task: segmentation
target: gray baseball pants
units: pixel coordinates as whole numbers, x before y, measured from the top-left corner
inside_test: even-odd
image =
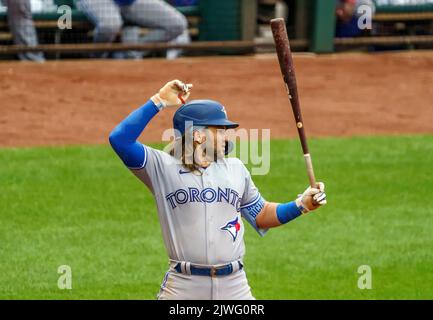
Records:
[[[86,13],[95,26],[94,39],[95,42],[112,42],[120,31],[122,31],[122,42],[126,43],[149,42],[166,42],[174,40],[179,37],[182,38],[187,30],[187,20],[178,10],[161,0],[137,0],[130,5],[124,6],[119,6],[111,0],[79,0],[79,8]],[[138,29],[133,27],[134,25],[152,29],[146,36],[139,37]],[[123,28],[124,24],[128,24],[133,25]]]
[[[243,269],[226,276],[219,276],[215,277],[195,275],[190,275],[177,272],[174,268],[176,263],[170,261],[170,267],[164,278],[160,291],[157,297],[160,300],[254,300],[245,273]]]
[[[8,9],[8,19],[9,27],[13,36],[15,45],[36,46],[38,43],[36,31],[33,23],[31,9],[30,0],[3,0]],[[18,56],[20,60],[27,60],[41,62],[45,60],[42,52],[28,52],[26,53],[19,53]]]

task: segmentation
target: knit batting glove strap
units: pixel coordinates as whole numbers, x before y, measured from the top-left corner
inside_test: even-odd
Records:
[[[151,97],[151,99],[154,103],[155,105],[158,109],[160,111],[168,106],[166,104],[160,97],[159,94],[155,94],[155,95]]]
[[[296,205],[298,208],[302,213],[303,214],[308,213],[310,210],[306,207],[302,201],[302,195],[299,196],[301,197],[298,197],[295,201]]]

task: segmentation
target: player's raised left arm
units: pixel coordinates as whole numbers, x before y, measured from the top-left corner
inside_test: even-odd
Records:
[[[308,187],[303,194],[299,196],[296,200],[286,203],[275,203],[266,201],[261,211],[257,216],[256,221],[257,226],[262,229],[266,229],[276,227],[287,223],[303,214],[316,209],[326,204],[326,195],[324,191],[325,187],[323,183],[319,182],[316,188]]]
[[[178,80],[173,80],[164,85],[157,94],[153,95],[145,104],[130,114],[119,124],[114,128],[109,137],[110,144],[114,150],[123,161],[128,168],[137,168],[142,167],[145,160],[145,153],[144,146],[136,140],[140,135],[152,118],[162,109],[168,107],[178,107],[186,102],[189,96],[192,85],[184,83]]]

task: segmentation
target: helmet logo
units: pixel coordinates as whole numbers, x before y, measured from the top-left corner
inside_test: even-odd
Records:
[[[224,106],[222,106],[222,113],[223,111],[227,119],[227,113]]]

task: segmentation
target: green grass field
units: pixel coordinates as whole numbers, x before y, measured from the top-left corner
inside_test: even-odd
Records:
[[[262,239],[248,226],[246,233],[247,254],[245,259],[247,275],[255,297],[263,299],[433,299],[433,136],[412,136],[408,137],[377,137],[312,139],[311,145],[316,175],[327,184],[328,205],[320,210],[273,230]],[[155,299],[168,264],[154,203],[150,192],[126,169],[108,146],[0,149],[0,299]],[[278,140],[271,143],[271,173],[253,178],[266,200],[286,201],[294,198],[308,184],[298,140]],[[357,289],[359,265],[368,265],[372,267],[373,287],[370,291]],[[72,267],[72,290],[61,290],[57,288],[58,266],[66,264]]]

